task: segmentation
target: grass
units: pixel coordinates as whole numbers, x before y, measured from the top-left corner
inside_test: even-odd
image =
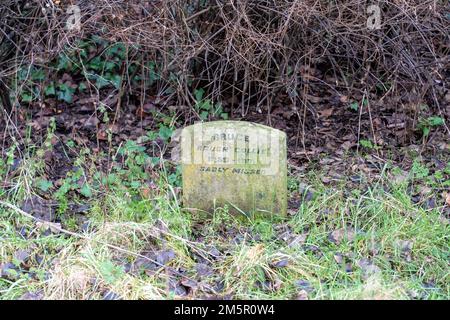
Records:
[[[84,215],[85,227],[81,228],[71,212],[58,212],[62,227],[78,234],[73,236],[53,230],[19,214],[17,210],[0,206],[0,265],[11,263],[8,276],[0,278],[0,299],[17,299],[31,293],[43,299],[103,299],[108,298],[139,299],[165,299],[218,297],[240,299],[447,299],[450,295],[448,263],[450,226],[441,206],[429,209],[422,205],[427,199],[414,203],[408,186],[426,184],[431,175],[418,163],[401,182],[393,178],[399,170],[384,168],[370,184],[356,188],[345,183],[326,187],[321,181],[322,171],[311,171],[303,178],[290,173],[289,182],[291,197],[300,196],[300,206],[285,218],[277,217],[249,221],[227,214],[227,208],[219,208],[210,216],[198,216],[184,211],[179,202],[179,178],[165,161],[143,171],[139,167],[143,151],[134,147],[125,151],[127,158],[121,167],[105,176],[92,169],[89,156],[83,157],[83,173],[66,177],[70,188],[49,190],[47,194],[56,194],[59,203],[67,204],[71,201],[89,203],[89,211]],[[41,176],[40,151],[21,162],[23,166],[33,166],[34,170],[20,169],[8,188],[0,191],[0,199],[17,206],[25,198],[37,193],[35,183]],[[93,194],[82,196],[78,193],[79,181],[89,185]],[[431,190],[445,190],[445,186],[434,183]],[[10,173],[8,166],[3,166],[3,176]],[[307,186],[306,191],[297,191],[299,185]],[[20,252],[26,252],[27,258],[20,257]],[[151,185],[142,181],[153,180]]]

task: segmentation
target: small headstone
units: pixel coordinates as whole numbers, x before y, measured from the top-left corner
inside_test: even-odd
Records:
[[[217,122],[200,123],[184,128],[181,134],[181,153],[183,188],[183,204],[185,208],[209,212],[213,212],[215,208],[227,206],[232,213],[243,213],[247,215],[260,214],[276,214],[285,215],[287,208],[287,173],[286,150],[286,134],[282,131],[258,124],[236,121],[215,121]]]

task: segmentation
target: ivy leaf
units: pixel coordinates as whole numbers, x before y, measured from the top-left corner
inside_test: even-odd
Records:
[[[153,131],[149,131],[147,134],[147,136],[150,141],[154,141],[158,136],[158,133],[157,133]]]
[[[113,71],[116,65],[114,62],[109,61],[105,63],[105,69],[108,71]]]
[[[119,149],[119,154],[126,154],[126,153],[130,154],[136,152],[144,152],[146,147],[138,145],[135,141],[131,140],[128,140],[125,144],[125,146]]]
[[[121,278],[124,273],[124,272],[123,268],[117,265],[116,265],[110,261],[105,261],[101,263],[100,263],[99,267],[100,271],[101,274],[107,283],[112,284],[116,282],[119,278]]]
[[[88,63],[88,68],[96,71],[100,71],[102,68],[102,62],[101,58],[97,56],[98,57],[93,58],[89,64]]]
[[[203,88],[195,90],[194,94],[195,96],[196,101],[199,102],[203,99],[204,93],[205,92]]]
[[[88,184],[84,184],[80,190],[79,191],[81,194],[87,198],[93,197],[92,196],[92,192]]]
[[[78,90],[81,92],[85,91],[87,88],[87,86],[85,82],[81,82],[78,87]]]
[[[114,85],[117,89],[119,89],[121,85],[122,81],[122,77],[120,75],[116,74],[117,75],[113,75],[110,80]]]
[[[209,115],[210,114],[206,111],[202,111],[200,114],[201,121],[202,119],[203,121],[207,119]]]
[[[23,102],[28,103],[30,103],[33,99],[32,94],[27,92],[23,92],[25,93],[22,93],[21,97]]]
[[[169,139],[172,135],[173,131],[172,129],[166,126],[161,126],[158,134],[160,138],[164,140],[164,141],[168,141]]]
[[[444,125],[444,119],[440,117],[434,116],[429,118],[428,119],[428,120],[431,126],[440,126]]]
[[[56,90],[54,85],[53,83],[49,85],[45,87],[45,88],[44,92],[46,96],[54,95],[52,96],[56,95]]]
[[[360,142],[359,142],[361,146],[369,149],[373,149],[374,147],[374,146],[370,140],[360,140]]]
[[[352,104],[351,102],[350,109],[351,109],[355,111],[358,111],[359,106],[357,102],[353,102]]]
[[[99,89],[101,89],[108,86],[109,84],[110,86],[110,84],[109,80],[106,79],[100,76],[99,75],[96,79],[96,87]]]
[[[57,98],[60,100],[64,101],[68,103],[72,103],[73,99],[73,94],[75,90],[68,85],[64,83],[61,84],[60,83],[58,87]]]
[[[34,81],[41,81],[45,80],[46,76],[44,70],[40,69],[36,69],[38,70],[34,70],[31,75],[31,79]]]
[[[53,183],[52,182],[45,179],[41,179],[37,181],[37,186],[41,191],[46,192],[51,188],[53,187]]]
[[[67,56],[66,54],[62,54],[59,56],[57,68],[59,70],[64,70],[69,71],[70,69],[70,64],[71,66],[70,60]]]
[[[131,188],[136,189],[140,189],[142,185],[143,184],[139,181],[133,180],[135,181],[131,181],[130,186]]]
[[[160,163],[161,160],[160,157],[150,157],[151,164],[154,166]]]

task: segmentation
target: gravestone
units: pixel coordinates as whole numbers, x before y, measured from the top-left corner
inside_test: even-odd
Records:
[[[184,128],[181,134],[181,155],[183,186],[183,204],[185,208],[209,212],[213,212],[215,208],[227,206],[232,213],[243,213],[247,215],[276,214],[285,215],[287,208],[287,173],[286,150],[286,133],[263,125],[237,121],[215,121],[217,122],[200,123]]]

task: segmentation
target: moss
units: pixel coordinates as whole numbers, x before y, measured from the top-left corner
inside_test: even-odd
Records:
[[[287,208],[287,174],[286,151],[286,134],[280,131],[266,126],[251,123],[235,121],[216,121],[218,122],[202,123],[187,127],[183,130],[181,147],[183,156],[182,170],[183,182],[183,203],[186,208],[196,209],[211,212],[216,208],[227,205],[232,213],[243,212],[247,214],[278,214],[285,215]],[[262,162],[263,157],[258,150],[262,150],[271,161],[267,163]],[[213,162],[208,161],[207,157],[213,158]],[[224,158],[224,161],[216,161]]]

